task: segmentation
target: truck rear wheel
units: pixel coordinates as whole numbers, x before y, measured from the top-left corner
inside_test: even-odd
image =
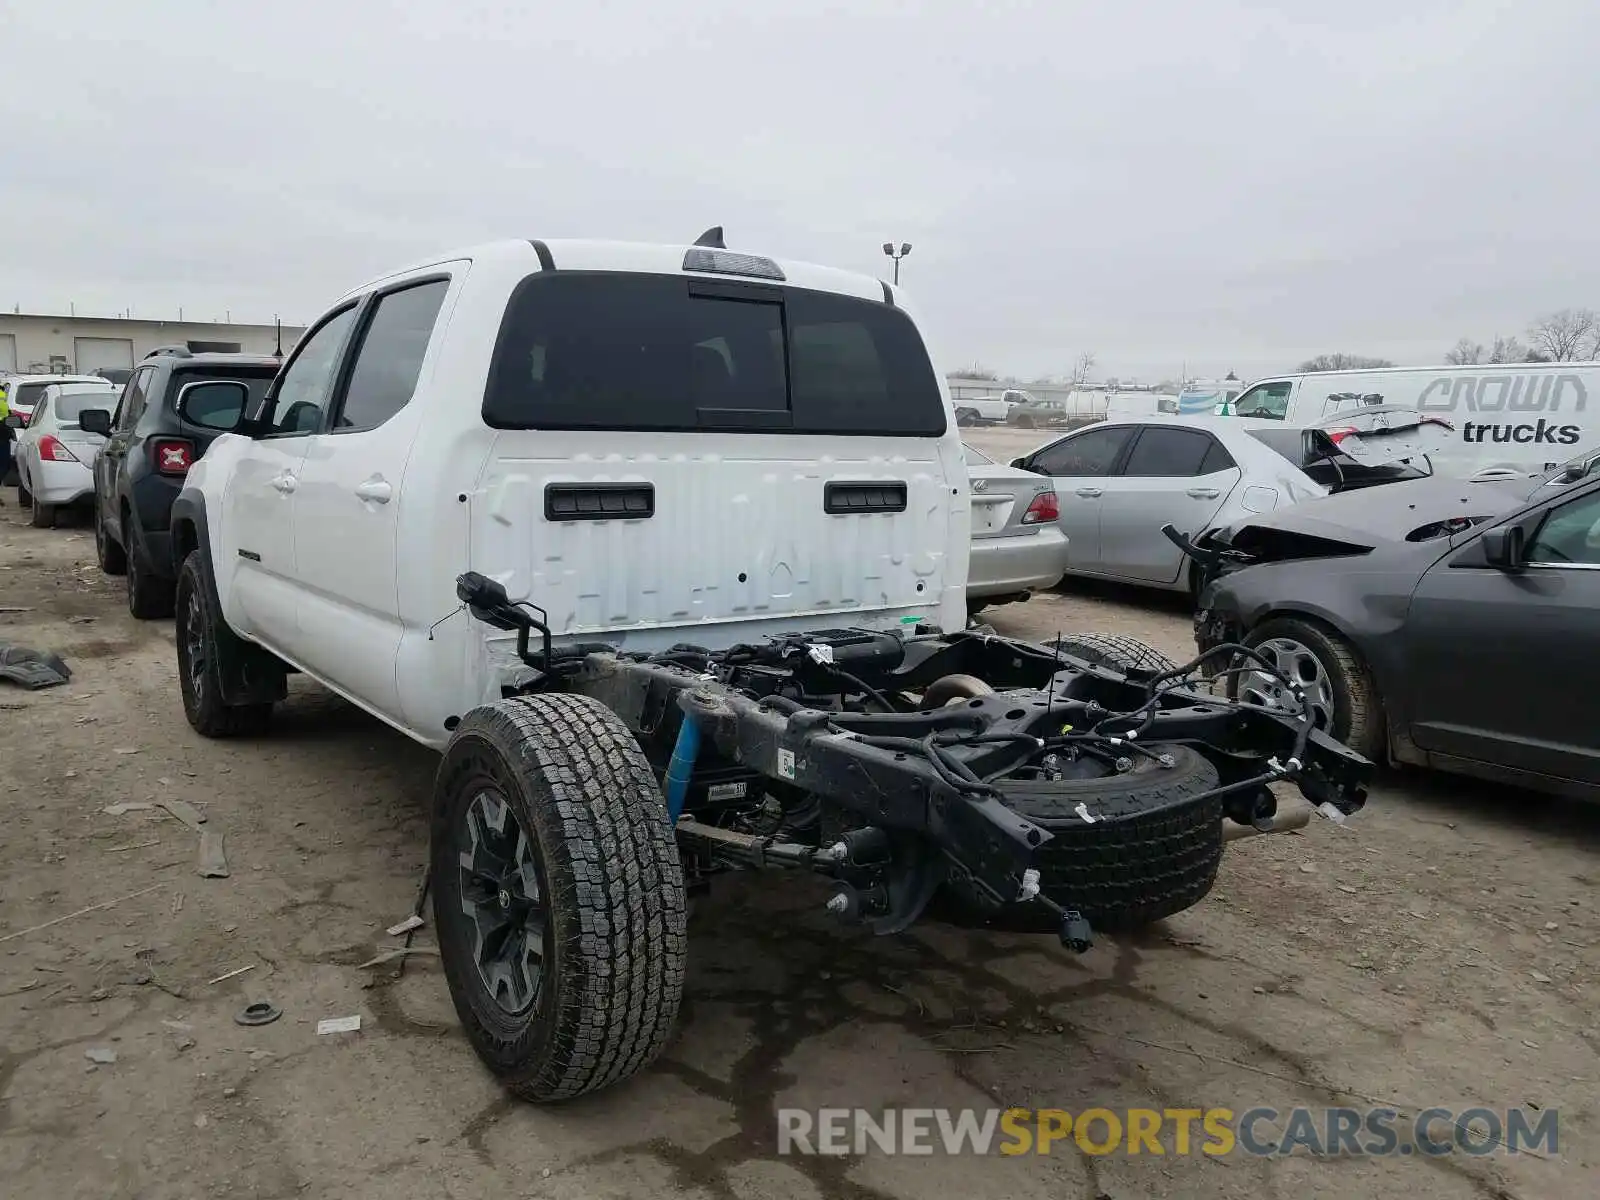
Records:
[[[623,1080],[650,1064],[666,1046],[679,1010],[686,962],[686,906],[681,861],[660,790],[642,750],[621,720],[590,697],[554,694],[511,698],[472,710],[456,729],[437,774],[431,844],[434,915],[446,981],[470,1043],[491,1071],[516,1094],[535,1103],[569,1099]]]

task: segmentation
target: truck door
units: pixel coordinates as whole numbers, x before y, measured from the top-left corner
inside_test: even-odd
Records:
[[[300,468],[314,434],[320,429],[343,353],[358,310],[353,301],[328,315],[304,337],[268,395],[260,418],[265,428],[239,456],[222,498],[222,544],[230,550],[213,561],[218,589],[230,625],[295,662],[297,638],[298,576],[295,557],[295,524]]]
[[[422,412],[411,402],[427,362],[427,352],[453,279],[435,268],[425,276],[392,284],[366,301],[352,341],[351,360],[323,430],[310,438],[298,475],[295,558],[299,586],[294,647],[333,683],[393,719],[403,719],[395,667],[402,636],[397,571],[398,527],[407,461],[422,424]]]

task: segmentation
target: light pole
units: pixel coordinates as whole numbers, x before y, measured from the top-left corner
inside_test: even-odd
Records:
[[[908,243],[902,243],[897,250],[892,242],[885,242],[882,247],[884,253],[894,261],[894,284],[898,287],[900,260],[908,255],[913,247]]]

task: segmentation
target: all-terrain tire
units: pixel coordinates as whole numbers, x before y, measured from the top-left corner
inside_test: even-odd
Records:
[[[1219,771],[1203,756],[1187,746],[1154,744],[1148,750],[1172,756],[1173,766],[1165,768],[1147,757],[1135,757],[1132,771],[1097,779],[1001,783],[1007,806],[1054,835],[1036,852],[1042,893],[1061,906],[1079,911],[1096,931],[1115,932],[1134,930],[1194,906],[1212,889],[1224,849],[1222,798],[1196,799],[1219,785]],[[1055,932],[1058,920],[1040,904],[1022,904],[997,908],[978,896],[968,884],[955,884],[940,904],[944,914],[960,923],[1031,932]],[[1095,820],[1086,823],[1078,809],[1080,805]]]
[[[1061,654],[1086,660],[1094,665],[1106,666],[1122,672],[1137,671],[1161,673],[1173,670],[1180,666],[1163,653],[1136,639],[1121,635],[1084,633],[1062,635],[1043,643],[1047,649],[1058,650]]]
[[[221,654],[236,652],[238,640],[212,605],[205,564],[198,550],[189,554],[181,568],[176,587],[177,618],[175,631],[180,687],[186,718],[196,731],[207,738],[225,738],[259,733],[268,725],[273,705],[269,702],[229,706],[223,698]]]
[[[680,856],[655,776],[631,732],[612,712],[590,697],[554,694],[510,698],[469,711],[451,737],[436,778],[431,847],[434,917],[447,984],[469,1041],[490,1070],[517,1096],[537,1103],[569,1099],[624,1080],[650,1064],[668,1044],[679,1009],[686,967],[686,901]],[[532,1000],[523,1012],[508,1012],[491,993],[479,968],[472,918],[464,915],[463,839],[470,837],[467,813],[485,790],[508,808],[531,847],[545,902],[542,969]]]
[[[100,567],[105,574],[115,576],[124,574],[127,569],[127,559],[125,549],[106,532],[97,507],[94,516],[96,555]]]
[[[1286,638],[1299,643],[1310,651],[1327,674],[1333,693],[1333,719],[1328,734],[1373,762],[1381,764],[1386,760],[1387,738],[1381,699],[1371,673],[1349,645],[1335,633],[1320,624],[1296,618],[1279,617],[1267,620],[1248,632],[1242,643],[1253,649],[1272,639]],[[1237,696],[1241,677],[1236,675],[1229,678],[1229,695]]]
[[[145,568],[132,542],[129,522],[125,518],[122,528],[122,543],[126,553],[126,590],[129,613],[138,619],[145,620],[173,617],[175,610],[175,583],[152,573]]]

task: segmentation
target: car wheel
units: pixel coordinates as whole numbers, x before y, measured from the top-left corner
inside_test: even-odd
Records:
[[[27,509],[31,508],[33,501],[33,497],[23,480],[19,476],[17,484],[18,492],[18,499],[19,507],[23,509]]]
[[[266,724],[272,709],[270,702],[228,706],[223,697],[220,653],[233,637],[211,607],[203,560],[198,551],[189,555],[180,571],[176,587],[176,643],[180,688],[185,714],[192,728],[206,737],[219,738],[259,732]]]
[[[437,773],[431,844],[434,921],[447,985],[467,1037],[482,1061],[514,1094],[537,1103],[569,1099],[621,1081],[647,1066],[666,1046],[679,1010],[686,966],[686,907],[681,861],[660,789],[639,744],[619,718],[591,698],[558,694],[515,697],[477,708],[462,718]]]
[[[45,504],[36,497],[30,496],[31,505],[30,510],[30,525],[36,528],[54,528],[56,521],[57,509],[55,505]]]
[[[97,507],[93,515],[97,561],[105,574],[115,576],[124,574],[127,569],[127,559],[123,547],[108,535]]]
[[[1343,639],[1320,626],[1297,618],[1274,618],[1260,624],[1242,642],[1271,660],[1281,674],[1299,685],[1315,715],[1317,727],[1373,762],[1382,762],[1387,748],[1381,702],[1369,671]],[[1261,669],[1230,676],[1229,695],[1239,699],[1294,711],[1298,706],[1281,681]]]
[[[125,551],[127,600],[130,613],[140,620],[159,619],[173,616],[175,608],[175,589],[173,583],[150,572],[144,567],[130,537],[131,531],[126,519],[122,527],[122,543]]]
[[[957,424],[960,426],[972,426],[978,423],[978,415],[976,411],[969,408],[957,408],[956,413]]]

